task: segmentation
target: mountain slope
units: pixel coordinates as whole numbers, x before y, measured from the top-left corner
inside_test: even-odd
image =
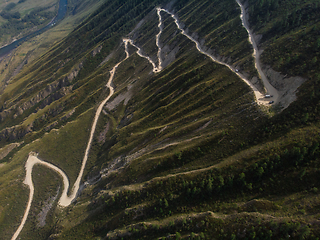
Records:
[[[284,66],[272,60],[279,50],[287,47],[286,37],[298,34],[305,29],[317,29],[320,21],[315,17],[305,26],[303,21],[283,31],[276,27],[289,14],[279,14],[278,9],[285,7],[278,1],[246,2],[250,26],[255,34],[260,34],[259,49],[264,49],[261,60],[271,84],[284,95],[287,105],[258,106],[252,89],[238,76],[238,71],[263,92],[263,87],[254,64],[253,50],[240,18],[241,11],[236,1],[124,1],[118,0],[106,2],[62,41],[17,74],[1,95],[1,152],[5,152],[15,142],[21,143],[1,160],[0,227],[3,239],[10,239],[20,223],[28,197],[28,190],[23,184],[25,173],[24,166],[30,152],[37,152],[39,158],[55,165],[65,172],[72,187],[78,175],[95,113],[100,103],[114,90],[99,118],[82,180],[79,197],[68,207],[57,206],[63,186],[59,175],[42,166],[36,166],[33,172],[35,193],[28,218],[19,236],[23,239],[157,239],[161,238],[240,239],[281,239],[289,235],[296,239],[314,239],[319,234],[318,223],[319,213],[318,208],[319,112],[318,69],[312,67],[303,74],[295,72],[301,61],[292,62]],[[200,42],[203,49],[229,65],[231,69],[214,61],[199,51],[190,36]],[[295,4],[295,12],[312,11],[313,1]],[[171,15],[164,11],[158,12],[156,6],[175,14],[187,33],[183,35]],[[314,31],[303,31],[306,44],[314,44]],[[119,62],[110,88],[106,86],[114,68]],[[151,62],[157,67],[162,61],[162,70],[156,72]],[[123,38],[133,41],[125,49]],[[293,102],[296,90],[300,85],[297,100]],[[267,8],[269,13],[256,15]],[[269,6],[278,3],[278,7]]]

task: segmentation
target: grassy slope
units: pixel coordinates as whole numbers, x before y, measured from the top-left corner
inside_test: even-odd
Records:
[[[29,0],[27,1],[4,1],[0,2],[0,9],[7,12],[11,14],[18,12],[20,14],[20,18],[5,18],[0,16],[1,20],[0,29],[1,33],[0,42],[0,46],[6,45],[11,42],[16,38],[20,38],[30,32],[35,28],[40,28],[46,25],[54,17],[57,10],[57,4],[58,2],[54,0],[48,1]],[[5,9],[10,4],[15,4],[13,8]],[[31,18],[25,18],[27,14],[28,15],[32,16],[32,21]],[[23,24],[21,24],[21,19],[24,19]],[[31,11],[39,11],[35,14]],[[37,18],[37,14],[42,16]]]
[[[197,86],[201,86],[201,95],[205,99],[205,89],[215,82],[217,75],[213,70],[211,81],[206,80],[204,68],[205,62],[201,61],[189,50],[190,58],[182,54],[192,46],[176,36],[176,41],[182,45],[175,62],[157,76],[153,77],[137,95],[142,95],[127,108],[129,112],[124,117],[133,115],[127,126],[123,127],[117,136],[117,143],[101,155],[108,160],[124,152],[134,153],[147,148],[147,153],[136,159],[123,171],[111,175],[100,183],[94,190],[90,188],[87,193],[101,189],[107,189],[96,196],[89,206],[84,205],[74,209],[72,216],[77,216],[80,209],[86,208],[91,214],[84,223],[62,235],[60,239],[73,239],[76,235],[91,238],[95,236],[105,237],[107,233],[117,239],[113,233],[123,233],[123,239],[147,239],[164,236],[170,233],[189,237],[195,234],[200,237],[205,236],[209,239],[213,236],[219,239],[229,239],[239,234],[244,228],[248,229],[246,235],[250,239],[256,234],[276,238],[283,237],[289,234],[295,238],[303,237],[311,237],[318,234],[317,226],[311,227],[314,232],[310,235],[310,226],[303,225],[304,222],[311,222],[318,218],[317,204],[319,204],[317,179],[318,151],[317,145],[318,139],[317,108],[308,108],[304,111],[313,111],[307,117],[302,113],[290,114],[301,105],[297,101],[283,113],[269,120],[265,120],[260,114],[260,121],[250,115],[249,120],[255,119],[254,123],[246,122],[245,132],[240,130],[244,123],[239,122],[250,109],[242,109],[243,115],[232,114],[228,99],[217,97],[223,112],[215,113],[213,121],[225,122],[228,127],[219,124],[216,130],[211,123],[202,134],[202,139],[208,132],[210,137],[203,141],[196,140],[189,142],[183,140],[193,138],[193,129],[197,129],[196,123],[190,124],[194,110],[198,120],[210,119],[211,111],[208,116],[199,114],[206,104],[197,105],[197,100],[188,95],[188,91],[197,95]],[[182,143],[157,151],[150,151],[146,146],[155,146],[159,143]],[[197,70],[203,74],[198,81],[190,79],[190,73]],[[275,160],[280,155],[280,166],[270,165],[269,159]],[[182,172],[186,174],[165,178],[170,173]],[[206,166],[213,166],[198,172],[190,170]],[[69,227],[67,217],[62,225]],[[318,104],[317,97],[313,97],[312,103]],[[216,212],[204,216],[197,213]],[[304,159],[293,163],[293,158]],[[85,202],[91,198],[85,197],[81,200]],[[215,84],[216,94],[220,86]],[[211,110],[215,99],[211,98]],[[94,209],[99,209],[100,214],[95,213]],[[173,31],[166,29],[169,36]],[[194,221],[189,221],[193,213]],[[185,84],[189,87],[185,93]],[[187,96],[189,101],[182,101]],[[183,118],[183,113],[190,117]],[[164,178],[153,178],[161,175]],[[148,22],[152,26],[156,26],[152,22]],[[232,118],[224,118],[224,114]],[[249,201],[256,198],[262,200]],[[247,131],[252,127],[252,132]],[[219,73],[223,75],[220,68]]]
[[[318,85],[320,77],[319,66],[319,49],[320,45],[319,34],[320,25],[318,13],[320,8],[318,1],[309,0],[311,1],[267,1],[259,4],[249,0],[250,7],[251,25],[257,34],[262,34],[262,38],[260,44],[264,51],[262,55],[262,61],[266,64],[272,66],[272,68],[289,76],[301,76],[312,81],[306,83],[306,88],[319,89]]]
[[[84,191],[76,204],[65,211],[51,212],[60,219],[57,223],[50,222],[46,229],[34,231],[44,240],[50,233],[58,233],[57,239],[89,239],[109,236],[118,239],[115,234],[123,232],[122,239],[148,239],[166,236],[170,233],[184,238],[195,237],[210,239],[254,238],[263,234],[266,239],[284,238],[289,234],[295,239],[306,237],[311,239],[320,233],[316,223],[319,216],[318,206],[320,202],[318,195],[319,126],[318,122],[319,96],[311,77],[300,89],[299,100],[280,114],[268,119],[253,103],[253,95],[245,84],[227,69],[213,63],[197,52],[193,43],[177,32],[174,23],[163,13],[166,20],[162,41],[171,48],[180,47],[175,60],[159,74],[151,74],[151,65],[145,60],[134,54],[134,48],[130,48],[131,57],[118,68],[114,83],[117,91],[110,101],[127,92],[129,85],[133,94],[127,105],[122,102],[102,117],[98,127],[99,133],[109,121],[109,130],[106,135],[107,141],[103,144],[95,140],[88,168],[88,176],[95,175],[98,171],[119,159],[128,164],[122,169],[114,172]],[[73,92],[60,100],[64,107],[59,115],[40,121],[43,111],[49,111],[51,107],[37,112],[33,119],[40,119],[37,126],[38,132],[27,136],[26,141],[38,138],[43,134],[42,127],[58,120],[57,129],[64,123],[57,119],[75,107],[76,111],[68,121],[75,120],[58,131],[63,133],[58,145],[66,146],[64,142],[69,142],[68,125],[72,134],[81,134],[83,140],[71,145],[76,149],[84,146],[86,133],[71,130],[90,125],[90,113],[83,115],[86,110],[95,107],[106,93],[102,86],[108,76],[107,70],[124,57],[123,47],[120,43],[120,38],[131,31],[134,25],[144,16],[148,14],[149,20],[138,30],[144,33],[137,40],[147,53],[154,56],[156,52],[153,41],[144,36],[153,36],[157,31],[157,19],[152,3],[147,9],[142,2],[127,15],[123,15],[127,6],[115,1],[99,9],[92,19],[81,24],[63,43],[58,45],[30,67],[24,79],[16,79],[7,91],[13,95],[8,103],[13,105],[26,98],[25,87],[37,84],[38,89],[43,88],[38,79],[47,79],[42,85],[67,75],[81,60],[85,65],[73,83]],[[225,52],[236,58],[247,59],[250,54],[244,28],[240,30],[239,11],[235,1],[223,1],[214,10],[220,13],[215,19],[194,17],[200,12],[210,12],[212,5],[194,1],[179,1],[173,7],[188,28],[203,37],[210,48]],[[22,163],[29,151],[39,148],[44,159],[51,158],[68,171],[72,179],[77,167],[66,167],[64,154],[56,158],[57,152],[43,151],[44,148],[56,149],[55,145],[45,144],[51,142],[55,143],[56,131],[52,131],[41,140],[20,149],[0,171],[10,176],[3,184],[7,186],[20,174],[20,183],[15,186],[20,189],[23,174]],[[208,41],[210,34],[219,33],[221,22],[225,22],[225,18],[231,18],[222,26],[227,36],[219,35],[224,41]],[[23,234],[31,232],[39,209],[35,206],[32,219],[25,228]],[[5,210],[1,215],[10,214],[14,223],[22,211],[22,209]],[[3,201],[2,207],[13,201],[27,201],[18,196]],[[64,60],[74,58],[57,70],[54,79],[49,79],[53,72]],[[275,53],[277,48],[271,48],[264,53],[264,60]],[[96,68],[112,51],[114,56],[100,68]],[[94,58],[91,50],[102,44],[103,48]],[[14,124],[29,116],[27,112],[15,120]],[[266,30],[257,23],[255,31],[262,33]],[[41,186],[56,192],[57,185]],[[256,3],[254,13],[262,11],[263,7]],[[137,17],[133,22],[126,22],[132,15]],[[278,41],[276,45],[282,48],[283,41]],[[139,7],[146,10],[139,16]],[[292,65],[287,71],[293,71],[296,65]],[[46,195],[38,200],[43,201],[48,200]],[[225,8],[232,12],[223,15]],[[2,196],[8,196],[6,191],[1,191]],[[240,38],[230,38],[229,33]],[[264,42],[265,46],[269,47],[268,39]],[[39,90],[30,88],[32,94]],[[7,229],[9,238],[12,230]],[[67,149],[72,155],[73,149]],[[117,34],[110,33],[117,29]]]
[[[70,2],[69,5],[69,10],[64,20],[54,27],[43,33],[42,34],[23,43],[11,54],[5,58],[0,62],[0,69],[1,73],[0,78],[0,88],[3,92],[3,86],[8,80],[12,80],[15,76],[22,68],[27,66],[35,60],[39,58],[53,46],[59,42],[64,38],[82,21],[101,4],[101,1],[82,1],[78,3]],[[89,4],[90,8],[86,5]],[[87,6],[85,9],[84,6]],[[19,71],[16,69],[20,69]],[[22,3],[25,4],[26,2]]]

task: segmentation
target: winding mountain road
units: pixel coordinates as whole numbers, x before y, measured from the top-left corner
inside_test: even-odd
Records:
[[[128,45],[129,43],[137,49],[137,53],[139,56],[147,59],[153,67],[153,72],[156,73],[162,71],[162,63],[160,41],[159,40],[163,30],[161,12],[165,12],[173,18],[177,27],[181,32],[182,34],[195,43],[198,51],[207,56],[213,61],[227,67],[236,74],[247,84],[251,87],[254,92],[258,104],[262,104],[266,105],[266,100],[263,94],[260,93],[255,86],[240,73],[230,65],[219,60],[207,52],[203,50],[199,42],[195,39],[186,33],[179,22],[178,18],[174,14],[167,10],[162,8],[156,8],[159,21],[159,32],[156,36],[156,44],[158,48],[157,58],[158,56],[158,67],[147,55],[143,54],[141,48],[134,44],[133,40],[126,38],[122,39],[125,46],[126,57],[115,65],[110,72],[110,76],[106,86],[110,92],[108,96],[99,105],[95,115],[85,153],[78,176],[73,186],[70,197],[68,196],[69,182],[67,175],[63,171],[53,164],[43,161],[38,158],[36,153],[31,152],[25,164],[26,172],[26,176],[24,182],[29,188],[29,199],[21,223],[13,236],[11,240],[16,240],[23,228],[28,217],[33,199],[34,191],[34,186],[32,180],[32,172],[34,165],[38,164],[43,165],[55,171],[62,176],[64,188],[58,204],[63,207],[69,206],[76,198],[79,190],[80,184],[84,171],[92,143],[98,120],[104,106],[114,93],[114,89],[111,85],[113,79],[117,68],[123,62],[129,58]],[[278,100],[278,92],[270,84],[264,73],[262,72],[259,60],[260,55],[255,41],[250,30],[249,29],[244,6],[237,0],[236,0],[241,8],[241,17],[243,25],[248,30],[249,40],[253,46],[254,50],[255,65],[260,75],[267,90],[267,93],[272,95],[275,102]]]
[[[215,57],[207,52],[203,50],[199,42],[194,38],[188,34],[186,32],[182,27],[178,19],[174,14],[169,11],[165,9],[160,9],[160,11],[163,11],[169,14],[173,18],[178,29],[181,30],[181,33],[196,44],[196,47],[198,51],[207,56],[213,61],[219,64],[223,65],[227,67],[232,71],[248,85],[250,86],[253,91],[255,95],[256,101],[258,104],[265,105],[269,105],[270,98],[266,99],[264,94],[263,94],[247,79],[246,79],[244,75],[238,72],[235,68],[228,64],[219,60]],[[249,31],[248,24],[246,23],[247,19],[244,16],[246,15],[244,11],[245,11],[244,7],[240,4],[239,0],[236,0],[240,7],[242,12],[241,16],[242,22],[248,32],[249,36],[249,42],[253,44],[254,51],[253,55],[255,59],[255,65],[258,72],[262,78],[265,88],[267,89],[267,93],[273,95],[274,101],[278,100],[278,93],[271,85],[268,81],[266,76],[262,71],[260,66],[259,59],[260,54],[257,53],[258,51],[257,45],[253,39],[251,31]]]
[[[159,32],[156,36],[156,45],[158,48],[158,66],[159,64],[158,68],[160,72],[162,70],[162,66],[161,51],[162,50],[160,46],[160,37],[162,33],[163,30],[162,25],[161,9],[159,8],[157,8],[157,13],[159,20],[158,29],[159,27]]]
[[[33,200],[34,190],[34,186],[32,180],[32,172],[34,165],[38,164],[43,165],[55,171],[62,176],[64,188],[61,196],[59,200],[58,204],[63,207],[69,206],[72,202],[77,196],[80,185],[81,178],[82,178],[85,167],[88,157],[97,123],[103,107],[113,94],[114,90],[111,84],[115,74],[117,67],[124,61],[129,58],[128,45],[128,40],[123,39],[125,46],[126,58],[116,64],[110,72],[110,76],[108,81],[106,85],[110,91],[109,95],[101,102],[96,112],[93,122],[88,142],[80,171],[72,189],[71,195],[69,196],[67,195],[69,188],[69,181],[67,175],[60,169],[56,166],[50,163],[40,160],[35,153],[30,153],[25,165],[26,171],[26,176],[24,184],[28,185],[29,189],[29,197],[26,209],[22,220],[20,225],[14,234],[11,240],[15,240],[19,235],[24,226],[30,211],[31,205]]]
[[[153,68],[153,72],[156,73],[161,71],[162,69],[162,67],[161,66],[157,66],[152,60],[150,57],[142,53],[142,49],[138,47],[138,46],[134,44],[133,40],[129,39],[123,39],[126,41],[136,48],[137,48],[137,53],[140,57],[145,58],[150,62],[151,65],[152,63]]]
[[[269,100],[267,101],[273,100],[276,104],[279,100],[279,93],[270,83],[268,79],[263,71],[260,63],[260,59],[261,51],[259,51],[257,43],[254,37],[252,32],[249,27],[248,18],[248,13],[246,13],[246,11],[245,6],[239,1],[241,0],[236,0],[241,10],[241,14],[240,17],[242,21],[242,24],[247,31],[249,37],[249,41],[252,45],[254,50],[253,55],[253,56],[255,60],[255,67],[257,70],[263,83],[268,95],[271,95],[272,97],[267,99]]]
[[[43,161],[38,158],[36,153],[32,152],[30,153],[25,165],[26,171],[26,176],[24,182],[29,188],[29,197],[27,205],[21,222],[18,228],[11,239],[12,240],[16,240],[23,228],[28,217],[33,199],[34,191],[34,186],[32,180],[32,172],[34,165],[38,164],[43,165],[57,172],[63,179],[63,191],[58,203],[62,207],[66,207],[70,205],[76,198],[80,187],[80,182],[82,178],[92,143],[96,127],[98,120],[103,108],[106,103],[114,93],[114,89],[111,85],[113,79],[115,74],[116,70],[120,64],[129,58],[128,45],[129,43],[137,49],[137,54],[141,57],[145,58],[152,64],[154,73],[158,72],[162,70],[161,63],[160,55],[161,49],[159,52],[159,66],[157,67],[155,63],[151,59],[151,58],[143,54],[141,48],[135,45],[131,39],[124,38],[123,41],[125,48],[126,57],[115,65],[110,72],[110,76],[108,81],[106,85],[110,92],[108,96],[101,102],[95,114],[91,130],[84,157],[82,161],[82,165],[77,178],[73,186],[70,197],[68,196],[69,184],[69,180],[66,174],[60,169],[56,166],[50,163]],[[156,40],[159,44],[159,40],[161,33],[161,28]],[[159,24],[160,29],[161,24]]]

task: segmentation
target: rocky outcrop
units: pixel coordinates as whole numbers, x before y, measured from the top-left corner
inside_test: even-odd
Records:
[[[20,139],[32,131],[33,124],[31,124],[27,126],[20,126],[22,125],[15,126],[8,128],[6,128],[1,131],[0,132],[0,141],[6,139],[9,141],[11,141],[15,140]]]
[[[60,89],[61,90],[55,92],[45,99],[43,100],[40,106],[41,109],[55,101],[58,100],[63,97],[70,93],[72,90],[72,86],[68,86],[70,87],[64,87]]]
[[[292,102],[296,100],[296,94],[301,84],[305,82],[305,79],[295,76],[297,77],[287,77],[287,75],[284,75],[276,71],[269,67],[266,67],[264,70],[272,86],[273,85],[280,93],[280,97],[281,95],[279,102],[281,104],[282,108],[283,109],[287,108],[290,104]]]
[[[11,114],[11,111],[9,110],[5,110],[1,112],[0,113],[0,121],[2,121]]]
[[[51,124],[45,127],[45,131],[49,132],[47,131],[49,131],[57,125],[58,125],[58,121],[56,121]]]
[[[96,55],[97,54],[101,52],[102,46],[101,44],[100,46],[96,47],[92,52],[92,56],[95,57]]]
[[[61,116],[60,121],[64,121],[70,117],[72,116],[75,111],[75,108],[68,113],[62,117]]]
[[[13,149],[20,146],[23,142],[19,143],[12,143],[2,148],[0,148],[0,160],[1,160],[7,156]]]
[[[67,77],[67,79],[68,79],[71,84],[72,82],[77,76],[79,72],[83,66],[83,61],[81,62],[71,71]]]
[[[72,87],[73,86],[65,87],[71,84],[70,83],[68,79],[69,78],[64,78],[49,85],[44,89],[37,94],[32,98],[26,102],[25,102],[18,107],[17,107],[15,115],[14,113],[14,118],[22,114],[25,110],[29,109],[37,104],[43,100],[45,100],[41,103],[40,107],[41,109],[50,104],[54,101],[59,99],[67,94],[71,91]]]
[[[47,85],[46,87],[35,94],[32,98],[25,101],[23,97],[18,102],[13,105],[8,109],[3,110],[0,114],[0,121],[2,121],[9,116],[13,116],[15,118],[23,114],[27,110],[33,107],[41,102],[39,108],[42,109],[53,102],[63,97],[71,92],[73,87],[72,82],[77,76],[79,72],[83,66],[83,62],[81,62],[72,69],[68,75]],[[34,94],[36,86],[30,88],[25,92],[24,96],[26,96]]]

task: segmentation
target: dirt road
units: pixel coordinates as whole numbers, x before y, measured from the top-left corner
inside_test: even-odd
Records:
[[[43,165],[55,171],[62,176],[64,188],[58,204],[63,207],[69,206],[76,198],[79,190],[80,184],[87,161],[94,135],[98,120],[103,108],[106,103],[114,93],[114,89],[111,85],[113,79],[117,68],[122,62],[129,58],[128,45],[129,43],[137,49],[137,54],[141,57],[145,58],[152,64],[154,73],[160,72],[162,68],[161,49],[159,41],[163,29],[162,24],[161,11],[168,13],[174,19],[175,23],[182,34],[195,43],[198,51],[207,56],[215,62],[227,67],[236,74],[247,84],[251,87],[254,92],[258,104],[262,104],[266,105],[270,100],[277,101],[279,96],[277,90],[272,87],[267,78],[261,69],[260,62],[260,54],[257,45],[249,28],[244,7],[238,0],[236,0],[240,7],[242,12],[241,17],[243,25],[248,30],[249,39],[254,49],[255,66],[262,79],[268,94],[273,95],[273,98],[270,98],[266,101],[263,94],[260,93],[254,85],[250,82],[240,73],[230,65],[220,61],[212,55],[203,50],[199,42],[195,39],[186,33],[179,22],[177,17],[166,9],[157,8],[157,14],[159,18],[159,32],[156,36],[156,44],[158,48],[158,66],[146,55],[142,53],[142,49],[135,45],[131,39],[124,38],[123,42],[125,46],[126,58],[116,64],[110,72],[110,76],[106,86],[110,92],[107,98],[104,99],[100,104],[97,110],[93,121],[89,138],[79,174],[73,186],[70,197],[68,196],[69,182],[67,175],[62,170],[50,163],[40,160],[35,153],[30,153],[25,166],[26,170],[26,177],[24,183],[28,186],[30,190],[28,202],[21,224],[11,239],[15,240],[19,235],[27,219],[33,199],[34,191],[34,186],[32,180],[32,170],[34,165],[39,164]]]
[[[70,205],[74,201],[77,196],[83,174],[86,164],[91,146],[93,138],[97,123],[103,107],[113,94],[114,90],[111,84],[118,66],[129,57],[128,48],[127,50],[128,41],[124,39],[123,41],[125,45],[126,58],[116,64],[110,72],[110,76],[108,81],[106,85],[110,91],[109,95],[101,102],[96,112],[93,122],[90,134],[85,153],[79,173],[77,178],[72,189],[70,197],[68,196],[69,184],[69,180],[66,174],[60,169],[56,166],[50,163],[40,160],[35,153],[30,153],[25,165],[26,171],[26,175],[24,183],[29,187],[29,197],[26,209],[25,210],[23,218],[18,228],[11,239],[11,240],[15,240],[19,235],[24,226],[30,211],[31,205],[33,200],[34,190],[34,186],[32,180],[32,174],[33,166],[37,164],[43,165],[55,171],[62,176],[63,180],[63,191],[58,203],[60,206],[65,207]]]
[[[254,50],[253,55],[253,56],[255,60],[255,66],[258,72],[266,90],[266,94],[273,96],[269,98],[264,98],[259,101],[262,101],[262,104],[268,104],[270,100],[275,102],[273,103],[277,103],[279,100],[279,94],[278,92],[270,83],[264,72],[262,70],[260,60],[261,51],[259,51],[256,40],[255,39],[252,32],[249,27],[248,18],[248,14],[246,11],[246,9],[243,4],[241,4],[240,0],[236,0],[241,9],[241,15],[240,17],[242,21],[243,27],[247,30],[249,38],[249,41],[252,45]]]

